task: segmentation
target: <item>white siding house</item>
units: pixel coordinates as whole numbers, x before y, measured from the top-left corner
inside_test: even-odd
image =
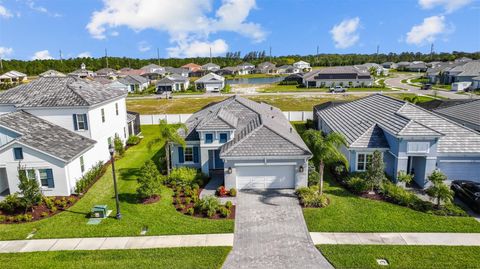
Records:
[[[197,89],[202,89],[206,91],[207,92],[218,92],[222,90],[224,88],[225,84],[225,78],[219,75],[213,73],[209,73],[195,81],[195,85]]]

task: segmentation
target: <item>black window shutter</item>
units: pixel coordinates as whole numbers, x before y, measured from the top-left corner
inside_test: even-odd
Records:
[[[87,114],[83,114],[85,123],[84,122],[85,130],[88,130],[88,123]]]
[[[77,122],[77,118],[76,114],[73,114],[73,118],[74,130],[76,130],[77,132],[78,128]]]

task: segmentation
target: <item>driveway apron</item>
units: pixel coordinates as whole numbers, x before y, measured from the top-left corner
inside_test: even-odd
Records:
[[[233,268],[334,268],[314,246],[306,226],[301,208],[292,190],[249,190],[239,192],[237,199],[234,241],[234,246],[223,267],[228,269]]]

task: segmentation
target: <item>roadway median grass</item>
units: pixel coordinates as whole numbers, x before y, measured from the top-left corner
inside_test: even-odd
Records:
[[[474,246],[408,246],[386,245],[318,245],[317,247],[335,268],[361,268],[365,269],[374,268],[400,268],[404,269],[409,268],[423,269],[432,268],[480,268],[480,264],[478,262],[480,258],[480,247]],[[389,266],[379,266],[376,259],[384,259],[388,261]]]
[[[222,219],[215,220],[191,217],[177,212],[172,204],[172,190],[163,186],[160,202],[147,205],[138,202],[136,196],[137,181],[142,165],[149,159],[158,160],[164,151],[160,144],[148,151],[147,142],[157,135],[157,126],[142,126],[142,132],[145,137],[140,144],[127,150],[124,157],[116,162],[120,204],[123,219],[117,220],[112,217],[105,219],[98,225],[87,225],[87,215],[93,206],[106,204],[111,209],[115,209],[115,205],[111,167],[108,167],[107,171],[78,202],[67,210],[56,215],[39,221],[20,224],[0,224],[0,240],[25,239],[30,232],[37,231],[33,239],[44,238],[104,237],[119,236],[138,236],[144,226],[148,226],[147,235],[198,234],[219,233],[233,233],[234,221]]]
[[[231,248],[229,247],[190,247],[186,248],[145,249],[113,250],[79,251],[63,251],[41,252],[0,254],[0,262],[2,269],[7,269],[36,268],[40,269],[55,268],[114,268],[118,269],[125,268],[221,268],[221,267]]]

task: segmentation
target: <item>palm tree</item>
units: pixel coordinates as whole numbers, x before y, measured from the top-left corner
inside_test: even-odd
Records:
[[[168,124],[166,120],[160,120],[158,127],[159,127],[159,136],[150,141],[147,148],[151,149],[153,145],[161,143],[165,143],[165,151],[167,171],[167,175],[171,174],[170,173],[170,143],[180,144],[182,147],[186,147],[186,143],[183,137],[178,134],[178,129],[183,129],[186,134],[188,130],[185,124],[179,124],[171,125],[173,124]]]
[[[340,150],[340,146],[346,145],[346,141],[343,135],[339,134],[341,133],[332,132],[325,136],[319,131],[313,129],[309,129],[303,133],[303,138],[305,142],[314,155],[313,159],[315,163],[318,163],[319,175],[319,192],[321,196],[323,193],[323,186],[324,168],[325,164],[337,162],[344,162],[348,167],[348,161],[345,157]]]
[[[434,199],[437,199],[437,207],[441,207],[440,206],[441,201],[447,202],[447,203],[452,201],[453,199],[452,191],[449,188],[444,182],[447,178],[443,173],[438,170],[434,170],[430,176],[427,178],[434,184],[426,190],[427,194]]]

